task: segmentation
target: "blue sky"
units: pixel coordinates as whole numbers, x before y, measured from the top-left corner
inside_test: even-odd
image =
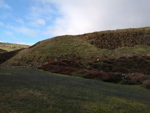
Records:
[[[39,41],[56,36],[61,35],[72,34],[72,35],[104,30],[107,30],[128,28],[145,27],[150,26],[150,12],[149,14],[150,9],[149,4],[150,4],[150,0],[0,0],[0,41],[3,42],[16,43],[27,44],[32,45]]]

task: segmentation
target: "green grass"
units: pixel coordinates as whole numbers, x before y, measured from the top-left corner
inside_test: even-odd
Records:
[[[82,39],[78,37],[70,36],[62,36],[60,37],[56,37],[51,39],[45,40],[36,44],[32,47],[29,48],[22,51],[12,59],[9,62],[8,60],[8,64],[11,63],[9,64],[13,63],[12,64],[20,62],[24,64],[30,63],[35,64],[40,63],[47,62],[48,59],[55,59],[63,55],[74,54],[83,58],[84,59],[88,58],[92,56],[95,56],[100,54],[99,49],[94,46],[90,44],[85,40]]]
[[[17,44],[8,43],[4,43],[0,42],[0,49],[6,50],[7,51],[11,51],[23,48],[25,48],[29,47],[29,45]]]
[[[150,90],[137,86],[122,86],[124,85],[106,83],[99,81],[86,79],[51,73],[39,70],[35,68],[31,67],[0,67],[0,112],[3,113],[111,113],[134,113],[132,112],[139,113],[150,113]]]
[[[107,50],[105,49],[103,53],[104,54],[109,57],[112,58],[119,58],[121,56],[126,56],[127,57],[135,55],[150,55],[150,46],[144,45],[137,45],[139,46],[132,47],[128,47],[120,48],[112,50]]]

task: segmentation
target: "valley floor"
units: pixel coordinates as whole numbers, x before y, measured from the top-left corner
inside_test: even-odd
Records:
[[[139,86],[132,86],[116,84],[101,82],[101,81],[85,79],[84,78],[74,77],[65,75],[55,74],[48,72],[43,71],[32,67],[5,67],[1,66],[0,69],[0,113],[150,113],[150,90]]]

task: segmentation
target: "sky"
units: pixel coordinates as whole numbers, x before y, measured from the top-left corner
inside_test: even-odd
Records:
[[[61,35],[72,35],[81,34],[98,31],[108,30],[112,30],[128,28],[149,27],[150,25],[150,0],[0,0],[0,42],[18,43],[23,44],[33,45],[39,41]]]

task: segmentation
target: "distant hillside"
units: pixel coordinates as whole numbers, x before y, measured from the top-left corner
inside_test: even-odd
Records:
[[[0,53],[3,53],[8,52],[6,50],[0,49]]]
[[[20,49],[29,47],[29,45],[18,44],[6,43],[0,42],[0,49],[2,49],[8,51],[12,51]]]
[[[150,27],[147,27],[143,28],[138,28],[130,29],[114,30],[104,31],[91,33],[80,35],[79,36],[84,39],[88,40],[92,45],[94,45],[99,48],[104,49],[114,49],[122,47],[133,47],[139,45],[148,45],[149,47],[150,43]]]

